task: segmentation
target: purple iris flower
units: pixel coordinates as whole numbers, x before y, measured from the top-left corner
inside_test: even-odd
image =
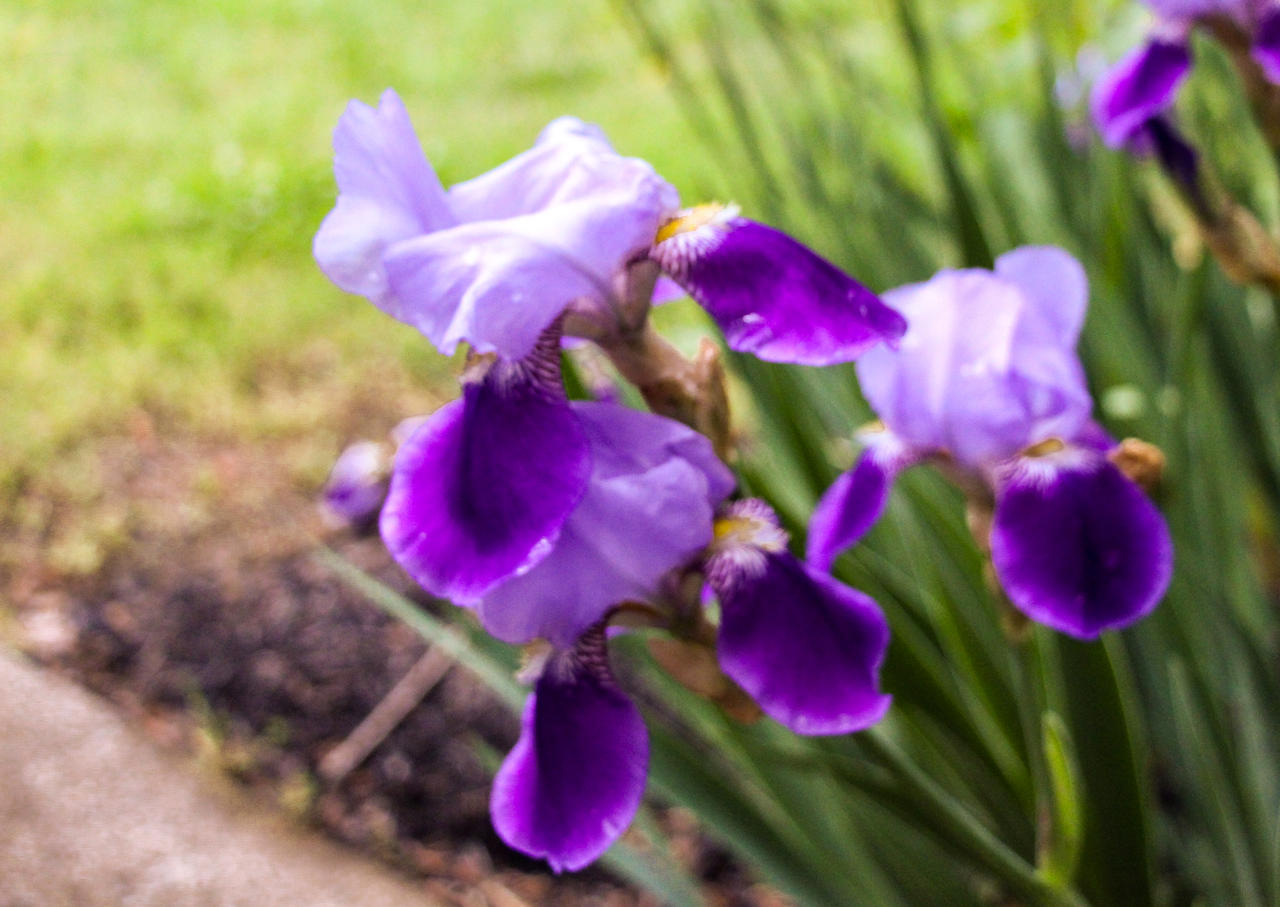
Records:
[[[996,574],[1013,604],[1036,621],[1082,639],[1128,625],[1151,611],[1163,596],[1172,570],[1172,547],[1165,521],[1144,493],[1107,458],[1115,445],[1090,418],[1091,402],[1075,349],[1087,302],[1087,281],[1082,267],[1062,249],[1028,246],[999,257],[994,270],[943,271],[927,282],[890,290],[884,298],[907,317],[911,326],[897,351],[873,349],[857,363],[860,384],[884,427],[862,435],[867,446],[856,465],[827,491],[814,513],[809,533],[809,561],[823,568],[868,530],[882,511],[891,479],[903,468],[928,458],[944,462],[967,490],[995,501],[989,544]]]
[[[461,342],[512,360],[529,354],[542,331],[565,311],[571,328],[595,339],[644,319],[629,311],[628,269],[650,257],[707,309],[724,331],[731,347],[771,360],[817,364],[850,360],[879,340],[895,342],[906,325],[870,291],[802,245],[772,229],[715,206],[680,212],[677,192],[645,162],[616,154],[599,128],[565,116],[546,127],[534,147],[493,170],[445,191],[423,154],[400,98],[388,89],[376,109],[352,100],[333,135],[339,198],[315,237],[314,254],[323,271],[341,288],[365,296],[393,316],[416,327],[447,355]],[[666,280],[658,288],[670,296]]]
[[[733,474],[715,457],[708,439],[667,418],[606,403],[568,402],[558,371],[558,333],[547,331],[535,352],[524,360],[484,362],[484,375],[465,379],[463,398],[442,408],[423,422],[398,452],[381,518],[381,534],[394,558],[428,591],[476,609],[485,627],[501,639],[519,644],[540,637],[565,648],[618,602],[650,595],[663,575],[695,557],[711,540],[714,508],[734,487]]]
[[[716,649],[723,670],[761,705],[767,714],[800,734],[843,734],[864,729],[884,717],[892,698],[878,690],[878,674],[890,639],[886,620],[872,600],[790,555],[772,509],[751,498],[728,506],[717,521],[715,535],[702,566],[722,612]],[[558,644],[546,658],[524,709],[521,736],[496,776],[490,805],[495,828],[507,844],[548,861],[554,870],[581,868],[604,852],[629,824],[644,794],[649,742],[640,712],[618,686],[608,666],[604,622],[593,624],[571,644]]]
[[[1188,39],[1190,29],[1198,23],[1215,17],[1230,21],[1251,40],[1253,57],[1268,80],[1280,85],[1280,5],[1270,0],[1145,0],[1161,19],[1161,25],[1142,46],[1136,48],[1112,68],[1095,86],[1092,101],[1094,118],[1105,141],[1109,146],[1144,153],[1150,150],[1150,140],[1144,133],[1148,122],[1168,111],[1191,68],[1191,57]]]

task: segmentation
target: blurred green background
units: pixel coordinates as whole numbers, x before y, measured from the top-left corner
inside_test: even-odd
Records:
[[[1038,632],[1030,657],[1009,647],[953,490],[925,470],[906,477],[882,522],[837,571],[883,603],[895,635],[884,683],[897,699],[886,733],[939,788],[929,806],[878,746],[855,739],[803,745],[767,726],[744,729],[648,674],[667,705],[655,730],[654,792],[698,811],[732,851],[806,904],[990,903],[1015,890],[1031,904],[1082,891],[1094,904],[1267,904],[1280,897],[1276,538],[1280,508],[1280,428],[1274,299],[1226,282],[1155,168],[1100,148],[1084,113],[1089,80],[1141,38],[1150,20],[1139,2],[708,0],[597,3],[217,2],[20,2],[0,8],[0,52],[8,111],[0,128],[0,517],[38,537],[47,512],[31,505],[34,490],[59,488],[73,501],[96,494],[84,467],[100,437],[135,434],[214,436],[249,445],[283,437],[300,439],[284,467],[311,490],[351,432],[451,394],[451,368],[415,333],[327,283],[310,258],[311,235],[334,200],[329,136],[345,102],[397,88],[445,185],[478,173],[528,146],[547,120],[568,112],[599,123],[622,152],[647,158],[692,202],[728,198],[827,253],[876,290],[926,278],[938,268],[981,264],[1018,243],[1060,243],[1085,263],[1093,288],[1082,353],[1106,427],[1160,444],[1170,458],[1163,505],[1179,552],[1169,600],[1143,625],[1090,647]],[[854,456],[848,433],[868,416],[848,369],[781,369],[734,358],[750,417],[741,471],[750,490],[766,494],[799,533],[817,495]],[[1274,228],[1280,206],[1275,162],[1253,126],[1227,59],[1210,42],[1196,40],[1197,68],[1178,113],[1229,189]],[[649,876],[653,890],[691,894],[663,870]],[[1045,828],[1062,819],[1074,838],[1043,840]],[[694,323],[678,309],[663,316],[676,332]],[[982,849],[982,831],[1006,849]],[[67,562],[93,570],[93,554]]]

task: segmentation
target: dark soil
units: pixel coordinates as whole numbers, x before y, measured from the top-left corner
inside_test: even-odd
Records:
[[[490,828],[487,810],[489,775],[478,754],[486,748],[505,753],[519,729],[515,717],[460,668],[453,668],[362,765],[334,786],[319,780],[317,764],[353,730],[425,651],[417,636],[342,584],[312,554],[322,542],[408,596],[417,594],[376,540],[325,527],[313,501],[335,449],[318,452],[315,440],[246,443],[160,436],[146,416],[140,414],[125,437],[98,441],[77,467],[92,478],[71,493],[34,482],[16,490],[3,511],[0,592],[17,610],[12,635],[29,652],[110,699],[154,736],[170,746],[191,748],[306,821],[413,872],[448,903],[502,907],[524,904],[656,904],[600,869],[559,878],[501,844]],[[666,817],[684,862],[708,880],[708,899],[717,904],[780,904],[776,894],[750,883],[677,811]]]

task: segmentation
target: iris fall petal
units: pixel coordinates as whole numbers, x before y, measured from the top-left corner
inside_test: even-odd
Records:
[[[613,681],[604,662],[602,633],[588,651],[562,652],[551,657],[524,708],[520,738],[499,769],[492,789],[491,812],[496,833],[509,845],[532,856],[546,859],[554,870],[579,870],[596,859],[619,837],[633,819],[643,796],[648,759],[648,736],[639,710]]]
[[[818,365],[849,361],[880,342],[894,343],[906,330],[905,320],[868,289],[800,243],[773,228],[733,215],[731,207],[706,213],[696,208],[664,229],[650,256],[712,316],[724,333],[729,347],[771,361]]]
[[[592,464],[586,435],[553,376],[539,372],[555,365],[527,360],[519,363],[497,362],[483,379],[466,385],[463,398],[443,407],[416,429],[397,454],[390,489],[379,520],[382,537],[392,555],[416,581],[433,594],[469,604],[502,580],[529,568],[548,554],[564,523],[584,493]]]
[[[1080,638],[1093,638],[1103,631],[1127,626],[1153,610],[1166,590],[1172,570],[1172,543],[1163,517],[1142,491],[1099,453],[1078,447],[1041,457],[1018,459],[1003,469],[996,486],[996,504],[991,535],[992,560],[1001,583],[1014,605],[1038,622]]]

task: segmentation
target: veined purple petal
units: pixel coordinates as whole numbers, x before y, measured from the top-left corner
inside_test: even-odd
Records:
[[[895,343],[907,328],[903,319],[865,287],[800,243],[773,228],[736,216],[734,209],[704,206],[665,226],[649,255],[708,311],[724,332],[728,346],[765,360],[813,365],[850,361],[879,342]]]
[[[1013,604],[1034,620],[1073,636],[1090,639],[1107,630],[1127,626],[1156,608],[1168,585],[1172,569],[1172,543],[1163,517],[1142,491],[1099,453],[1078,448],[1069,448],[1047,456],[1015,460],[1002,471],[997,490],[990,549],[997,576]]]
[[[713,507],[733,489],[733,476],[716,458],[707,439],[672,420],[610,404],[581,402],[572,404],[591,445],[592,473],[586,494],[563,527],[552,552],[532,570],[504,582],[484,596],[478,613],[488,631],[505,641],[520,643],[542,636],[563,647],[604,616],[608,609],[624,600],[647,598],[667,572],[691,559],[711,541]]]
[[[910,326],[896,351],[881,347],[870,349],[856,364],[862,390],[881,420],[899,437],[916,448],[948,450],[962,465],[982,468],[1008,458],[1030,445],[1052,437],[1072,438],[1088,418],[1092,407],[1081,367],[1073,347],[1078,316],[1072,313],[1079,287],[1068,283],[1058,303],[1066,312],[1053,313],[1053,298],[1045,285],[1022,271],[1037,260],[1055,262],[1044,250],[1029,250],[1026,256],[1001,257],[1011,276],[978,269],[940,272],[929,281],[887,291],[884,298],[907,318]],[[1049,270],[1062,274],[1066,269],[1055,266]]]
[[[1273,3],[1268,6],[1261,16],[1255,33],[1252,54],[1268,80],[1276,84],[1280,84],[1280,7]]]
[[[878,673],[889,643],[888,623],[872,599],[796,559],[785,549],[785,538],[771,521],[773,515],[761,501],[738,501],[718,525],[718,545],[707,566],[708,581],[721,602],[721,622],[717,647],[721,668],[773,718],[801,735],[841,734],[861,730],[878,721],[887,712],[891,697],[878,691]]]
[[[1178,88],[1190,70],[1191,60],[1186,42],[1153,38],[1120,61],[1096,84],[1092,99],[1093,117],[1104,140],[1111,147],[1124,148],[1131,142],[1146,122],[1161,113],[1172,104]]]
[[[824,494],[813,512],[808,528],[806,560],[818,570],[829,571],[837,555],[857,542],[870,528],[882,513],[888,497],[889,488],[898,472],[917,461],[922,453],[904,443],[889,431],[864,434],[868,444],[853,468],[839,477]]]
[[[551,657],[524,708],[520,738],[499,769],[492,788],[491,811],[495,830],[508,845],[532,856],[546,859],[554,871],[581,869],[599,857],[627,829],[642,799],[648,763],[648,734],[638,709],[615,684],[608,670],[603,635],[596,630],[594,640],[572,652],[561,652]]]
[[[386,278],[381,254],[396,241],[456,224],[438,179],[425,157],[403,105],[394,91],[387,90],[376,109],[357,101],[350,102],[334,133],[335,173],[339,189],[338,203],[322,224],[314,240],[314,254],[323,272],[342,289],[368,297],[382,308],[388,305]]]
[[[444,406],[415,431],[397,454],[389,493],[380,518],[381,535],[395,560],[426,590],[465,605],[473,602],[498,583],[529,568],[548,555],[563,524],[583,496],[592,464],[586,435],[553,376],[541,373],[556,366],[554,358],[547,362],[495,363],[483,380],[465,385],[463,399]],[[556,356],[555,337],[547,338],[539,359]]]

